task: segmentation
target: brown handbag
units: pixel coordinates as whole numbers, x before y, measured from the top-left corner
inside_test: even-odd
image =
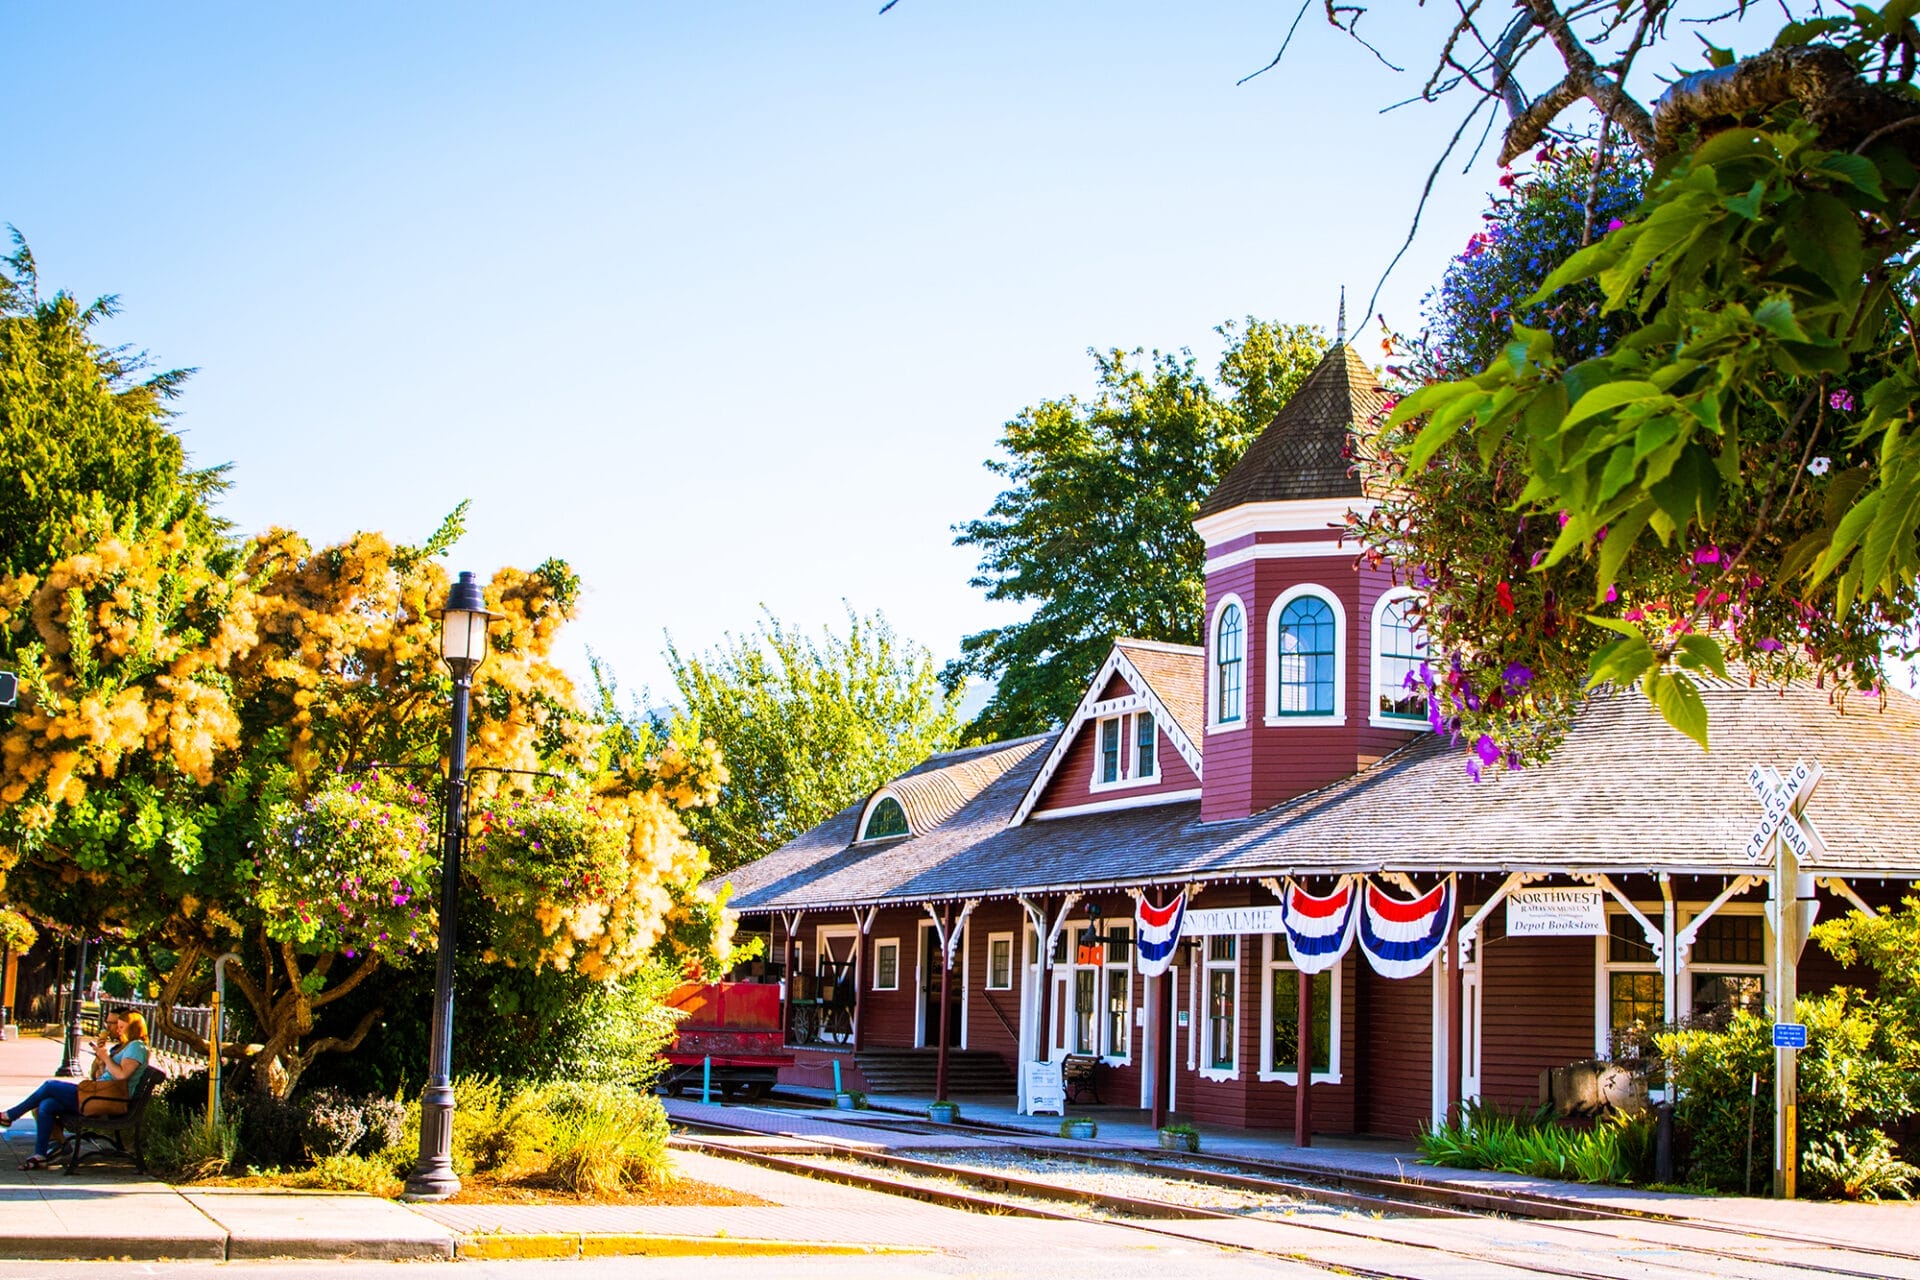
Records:
[[[110,1078],[83,1080],[78,1084],[79,1114],[84,1117],[110,1117],[124,1114],[130,1105],[126,1081]]]

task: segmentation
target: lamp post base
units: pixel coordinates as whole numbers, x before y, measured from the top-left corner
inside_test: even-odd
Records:
[[[419,1162],[406,1180],[402,1198],[414,1202],[444,1200],[458,1193],[463,1185],[452,1167],[451,1148],[454,1097],[450,1086],[430,1084],[424,1092],[422,1101]]]
[[[66,1049],[66,1060],[59,1075],[66,1078],[83,1078],[87,1075],[86,1060],[86,1033],[80,1027],[72,1027],[68,1030]]]

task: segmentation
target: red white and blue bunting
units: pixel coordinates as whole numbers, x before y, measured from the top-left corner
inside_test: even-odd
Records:
[[[1288,953],[1297,971],[1310,974],[1326,971],[1336,965],[1351,946],[1359,913],[1357,909],[1363,882],[1357,876],[1343,876],[1332,894],[1323,897],[1311,895],[1290,877],[1285,887],[1283,920]]]
[[[1376,972],[1387,978],[1409,978],[1425,971],[1445,944],[1453,913],[1454,877],[1449,877],[1429,891],[1410,901],[1393,897],[1370,880],[1365,883],[1357,930],[1361,947]]]
[[[1172,963],[1177,950],[1187,895],[1183,891],[1164,907],[1154,907],[1143,896],[1136,900],[1135,936],[1141,976],[1154,977],[1165,973]]]

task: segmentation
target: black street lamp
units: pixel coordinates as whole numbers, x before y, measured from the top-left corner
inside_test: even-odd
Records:
[[[87,950],[87,940],[83,932],[79,937],[68,1005],[68,1017],[62,1063],[57,1074],[63,1077],[80,1078],[87,1075],[85,1035],[82,1018]]]
[[[451,1056],[454,969],[461,859],[465,832],[465,782],[471,678],[487,657],[487,625],[498,616],[486,610],[481,587],[471,572],[462,572],[450,591],[441,615],[442,655],[454,679],[449,770],[446,785],[435,1001],[432,1020],[429,1076],[422,1098],[419,1162],[404,1186],[408,1200],[443,1200],[457,1193],[462,1185],[452,1166],[451,1145],[454,1097],[451,1085]]]

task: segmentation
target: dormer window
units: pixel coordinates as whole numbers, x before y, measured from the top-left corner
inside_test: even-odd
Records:
[[[1420,598],[1411,591],[1403,590],[1385,595],[1376,608],[1373,643],[1373,721],[1383,724],[1426,723],[1428,715],[1428,694],[1419,677],[1419,669],[1429,656],[1424,628],[1419,625]]]
[[[898,800],[890,795],[884,795],[870,806],[865,818],[858,840],[862,842],[902,837],[912,833],[903,808]]]
[[[1278,630],[1279,662],[1279,715],[1332,716],[1335,698],[1336,629],[1333,611],[1325,599],[1308,595],[1296,599],[1282,610]]]
[[[1129,712],[1102,717],[1094,722],[1095,752],[1092,783],[1095,790],[1139,786],[1157,781],[1159,773],[1157,766],[1158,729],[1152,712],[1143,708]]]
[[[1121,776],[1121,717],[1110,717],[1099,722],[1099,749],[1100,757],[1098,781],[1107,784],[1117,783]]]
[[[1220,611],[1215,627],[1213,650],[1214,722],[1219,725],[1236,725],[1244,721],[1245,665],[1245,627],[1243,611],[1237,601],[1229,600]]]

